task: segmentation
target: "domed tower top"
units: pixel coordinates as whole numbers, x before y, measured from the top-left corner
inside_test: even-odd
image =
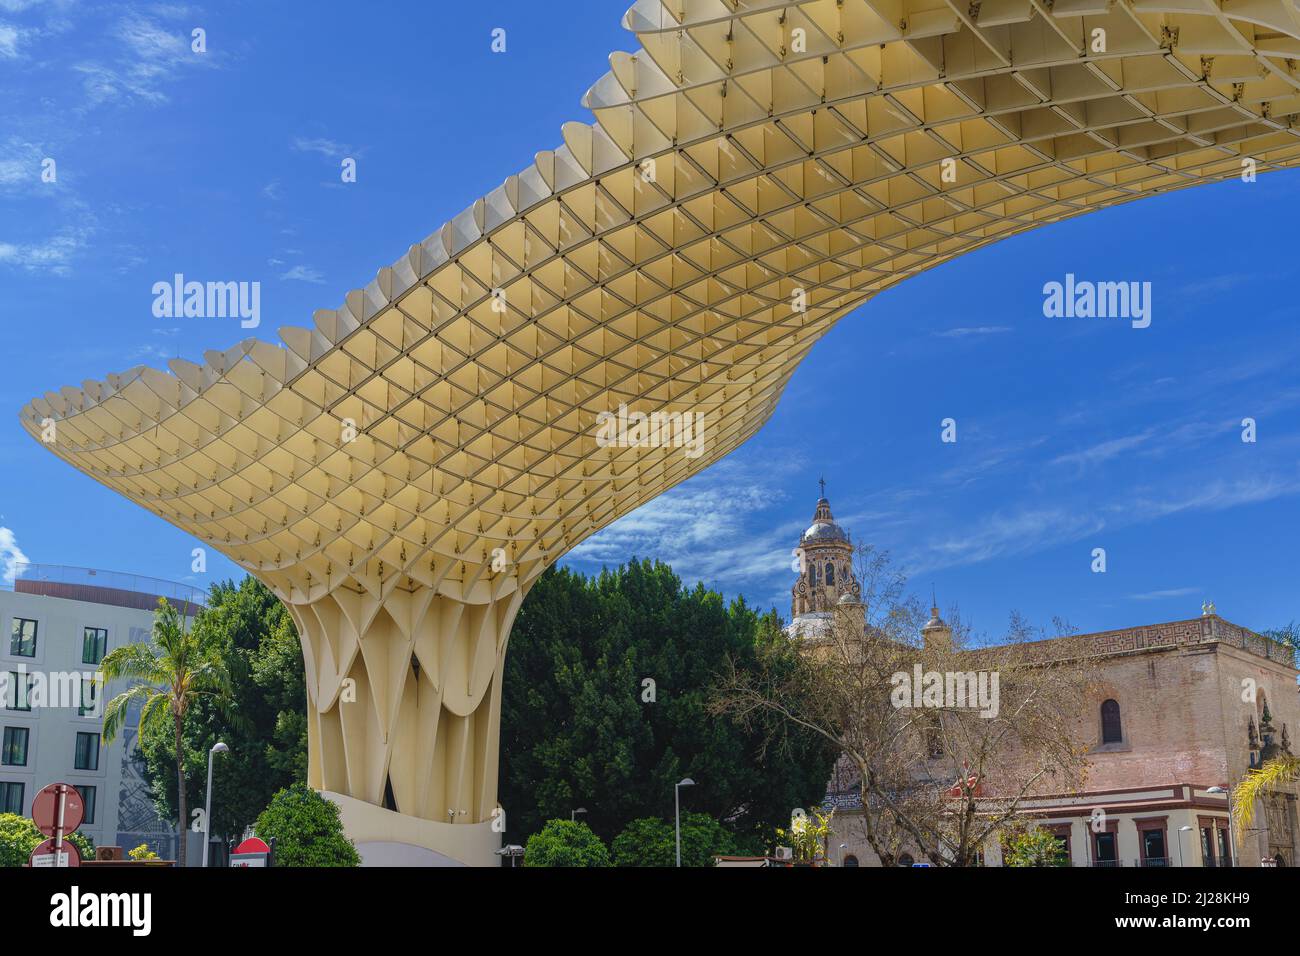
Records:
[[[834,521],[828,500],[825,496],[825,483],[824,479],[819,482],[823,494],[817,502],[812,525],[802,534],[800,545],[837,543],[850,544],[849,535]]]
[[[842,596],[859,594],[859,587],[852,574],[852,547],[849,534],[835,522],[825,492],[825,480],[820,482],[822,494],[817,503],[812,523],[802,535],[795,551],[799,577],[792,589],[791,619],[793,624],[803,618],[827,617]]]

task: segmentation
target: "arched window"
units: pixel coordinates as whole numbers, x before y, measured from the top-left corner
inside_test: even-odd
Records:
[[[897,865],[901,867],[911,867],[914,861],[912,856],[908,853],[904,852],[899,856]]]
[[[809,567],[811,582],[812,585],[817,585],[818,581],[818,563],[814,561],[810,563]]]
[[[831,562],[827,562],[826,569],[826,585],[833,585],[835,582],[834,566]]]
[[[842,866],[846,867],[859,867],[859,862],[856,856],[850,854],[844,858]]]
[[[1101,704],[1102,744],[1121,743],[1123,739],[1120,710],[1119,704],[1113,699],[1107,699]]]

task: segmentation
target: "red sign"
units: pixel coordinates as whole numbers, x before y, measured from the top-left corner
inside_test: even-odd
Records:
[[[270,855],[270,847],[263,841],[254,837],[243,841],[233,851],[230,860],[231,867],[269,867]]]
[[[65,834],[75,831],[84,819],[84,803],[80,794],[73,786],[65,783],[55,783],[42,788],[35,796],[32,806],[32,819],[40,831],[48,837],[53,837],[59,829]]]
[[[34,867],[80,867],[82,860],[79,851],[75,845],[65,839],[62,844],[61,850],[57,858],[55,854],[55,839],[46,839],[35,848],[29,858],[29,866]]]

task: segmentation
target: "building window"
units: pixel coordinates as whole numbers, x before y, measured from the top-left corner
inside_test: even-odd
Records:
[[[21,816],[25,815],[24,798],[24,784],[19,782],[0,782],[0,812],[17,814]]]
[[[95,733],[77,732],[74,768],[80,770],[98,770],[98,764],[100,735]]]
[[[832,586],[835,582],[835,575],[833,563],[828,562],[826,566],[826,583]]]
[[[83,824],[93,824],[95,819],[97,788],[94,786],[85,786],[77,785],[76,789],[82,798],[84,806],[84,811]]]
[[[108,633],[105,628],[85,627],[83,634],[83,641],[82,662],[89,664],[99,664],[106,654]]]
[[[859,859],[854,855],[850,854],[845,857],[842,865],[845,867],[859,867]]]
[[[34,657],[36,652],[37,632],[37,621],[28,619],[14,618],[12,624],[10,656]]]
[[[96,705],[98,694],[102,692],[96,685],[94,678],[82,680],[81,691],[81,699],[78,709],[78,716],[84,717],[89,716],[95,717],[99,715]]]
[[[24,727],[5,727],[3,734],[3,745],[0,751],[0,763],[9,766],[26,766],[28,758],[29,729]]]
[[[6,709],[18,711],[31,711],[30,690],[35,675],[27,674],[23,675],[10,671],[8,685],[5,692],[5,705]]]
[[[1171,865],[1167,852],[1166,833],[1164,822],[1154,825],[1139,822],[1137,825],[1139,830],[1142,865],[1146,867],[1159,867]]]
[[[1120,710],[1119,704],[1113,699],[1106,699],[1101,706],[1102,738],[1102,744],[1121,743],[1123,739]]]
[[[914,861],[912,856],[908,853],[904,852],[898,858],[898,866],[903,867],[911,867]]]
[[[1118,852],[1117,833],[1111,829],[1101,832],[1093,833],[1094,865],[1107,866],[1118,866]]]

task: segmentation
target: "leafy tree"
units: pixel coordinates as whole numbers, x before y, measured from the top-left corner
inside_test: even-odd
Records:
[[[360,865],[360,858],[354,844],[344,835],[338,807],[304,784],[297,783],[276,793],[267,807],[257,819],[256,832],[264,842],[275,840],[274,866],[301,867],[354,867]]]
[[[597,835],[583,822],[555,819],[547,822],[541,831],[530,836],[525,847],[524,866],[529,867],[610,867],[609,851]]]
[[[212,586],[207,605],[196,617],[193,632],[225,662],[230,675],[231,699],[224,708],[206,698],[196,702],[183,734],[188,805],[203,805],[208,751],[219,739],[231,749],[214,761],[214,792],[212,833],[237,834],[253,823],[277,791],[306,778],[306,695],[302,654],[296,631],[284,606],[267,587],[250,575],[237,584],[230,580]],[[176,815],[178,802],[171,742],[164,731],[155,731],[140,738],[146,771],[160,813],[169,819]]]
[[[1059,867],[1069,865],[1064,846],[1051,832],[1035,826],[1027,828],[1019,828],[1012,831],[1003,842],[1003,864],[1010,867]]]
[[[103,719],[103,740],[107,745],[119,733],[131,702],[142,701],[139,719],[140,738],[170,725],[179,798],[177,811],[182,837],[178,842],[178,864],[184,867],[186,860],[185,828],[188,824],[183,737],[187,717],[196,700],[209,696],[221,704],[231,702],[231,684],[227,667],[212,645],[188,627],[175,607],[160,597],[150,642],[124,645],[111,651],[102,661],[100,667],[105,683],[118,679],[130,680],[132,686],[108,702]]]
[[[614,865],[620,867],[672,867],[676,865],[676,834],[674,822],[655,818],[642,818],[629,823],[611,844],[611,852]],[[718,821],[706,814],[696,813],[683,813],[681,822],[682,867],[710,867],[714,865],[714,856],[730,854],[734,849],[733,837]]]
[[[20,867],[27,864],[31,854],[46,838],[31,819],[17,814],[5,813],[0,815],[0,867]],[[94,843],[88,836],[75,831],[65,838],[76,846],[83,860],[94,858]]]
[[[688,590],[666,564],[637,561],[591,578],[567,569],[549,569],[537,582],[523,604],[510,639],[503,680],[500,797],[513,832],[535,833],[547,818],[567,819],[576,806],[589,808],[585,821],[602,839],[611,840],[633,820],[671,816],[675,783],[690,775],[699,785],[682,790],[683,808],[713,816],[737,837],[737,851],[760,852],[773,827],[797,807],[817,804],[823,796],[834,754],[822,739],[795,730],[774,739],[778,718],[760,714],[749,726],[708,714],[709,689],[729,658],[740,668],[756,666],[756,645],[781,627],[776,614],[760,615],[741,600],[726,604],[721,595],[700,585]]]

